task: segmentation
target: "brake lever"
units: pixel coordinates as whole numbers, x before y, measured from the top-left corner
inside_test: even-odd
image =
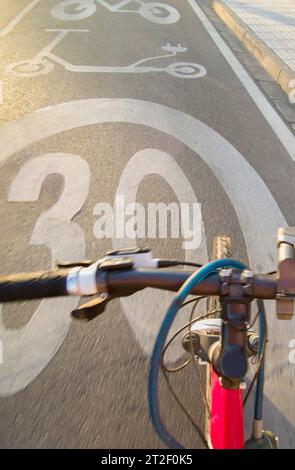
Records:
[[[108,253],[105,257],[100,259],[96,264],[89,260],[78,262],[66,262],[58,263],[58,268],[79,268],[74,274],[72,294],[79,295],[88,295],[91,291],[92,296],[92,289],[86,289],[86,293],[80,286],[81,278],[84,279],[84,288],[85,290],[85,278],[87,281],[90,275],[91,279],[94,276],[97,269],[105,276],[106,276],[108,272],[115,271],[133,269],[136,260],[140,268],[144,264],[154,266],[155,262],[157,263],[157,260],[153,260],[151,251],[147,248],[137,249],[119,250]],[[71,312],[71,315],[74,319],[90,321],[104,312],[107,304],[113,297],[107,294],[107,284],[105,287],[105,291],[100,293],[100,294]],[[88,268],[92,271],[87,273],[87,278],[83,269],[86,268],[85,271],[89,271]],[[91,270],[91,265],[95,266],[95,271]]]
[[[70,262],[67,261],[57,262],[57,267],[60,268],[65,268],[84,267],[88,267],[95,262],[91,260],[82,260],[84,261]]]
[[[112,298],[103,292],[99,297],[96,297],[88,302],[80,306],[76,309],[71,312],[71,315],[74,319],[79,320],[90,321],[103,313],[105,309],[107,304]]]

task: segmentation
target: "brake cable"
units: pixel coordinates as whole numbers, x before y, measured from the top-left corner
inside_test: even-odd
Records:
[[[184,303],[180,308],[182,308],[188,304],[188,303],[195,302],[195,304],[192,309],[190,317],[190,321],[177,330],[177,331],[164,347],[162,354],[161,367],[164,378],[167,385],[171,393],[177,402],[180,407],[192,424],[196,430],[203,443],[205,443],[206,448],[209,448],[206,438],[204,434],[178,395],[173,388],[168,376],[168,373],[175,373],[183,369],[193,360],[195,360],[195,355],[193,352],[190,358],[178,367],[172,369],[167,367],[164,362],[164,357],[165,353],[172,342],[181,332],[193,323],[200,320],[209,317],[213,312],[212,311],[204,313],[193,319],[193,314],[196,307],[201,299],[206,298],[206,296],[201,296],[197,298]],[[203,398],[208,412],[209,408],[209,405],[206,399],[206,395],[202,389]],[[198,369],[197,371],[198,378],[200,382],[201,380]]]
[[[211,262],[201,268],[189,277],[180,289],[171,304],[165,316],[156,339],[152,354],[149,374],[148,389],[148,393],[149,407],[152,423],[157,433],[170,448],[184,448],[168,431],[162,421],[159,410],[158,401],[158,380],[161,363],[162,352],[165,345],[166,339],[173,321],[176,316],[179,309],[193,288],[199,283],[212,274],[217,270],[221,268],[231,268],[243,270],[246,266],[238,261],[231,259],[220,259]],[[202,439],[205,446],[207,445],[206,440]]]

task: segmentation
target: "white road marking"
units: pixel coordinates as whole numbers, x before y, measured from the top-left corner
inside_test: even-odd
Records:
[[[240,81],[248,92],[258,108],[261,112],[291,157],[295,162],[295,137],[266,98],[230,49],[212,24],[197,3],[193,0],[187,0],[190,5],[217,46]]]
[[[95,13],[97,8],[94,0],[66,0],[54,6],[51,10],[51,14],[53,17],[62,21],[78,21],[82,20],[91,16]],[[74,13],[68,13],[67,10],[70,6],[70,10],[74,9]]]
[[[20,21],[42,0],[32,0],[19,14],[15,16],[13,20],[4,28],[0,31],[0,38],[3,37],[11,32]]]
[[[241,224],[248,248],[252,266],[260,268],[270,269],[274,268],[275,252],[273,241],[278,225],[287,224],[276,202],[263,181],[254,169],[236,149],[218,133],[197,119],[184,113],[168,107],[147,101],[128,99],[87,99],[73,102],[64,103],[37,111],[21,118],[17,121],[2,125],[0,129],[0,161],[4,162],[9,155],[18,151],[36,141],[66,130],[86,125],[108,122],[122,122],[146,125],[174,137],[190,147],[197,154],[201,156],[210,167],[232,202]],[[264,246],[270,255],[265,258],[263,249],[257,253],[256,245]],[[270,233],[270,239],[266,238],[266,233]],[[250,218],[254,222],[249,224]]]
[[[87,99],[73,102],[64,103],[37,111],[21,118],[15,122],[4,124],[0,129],[0,161],[4,162],[9,155],[18,151],[34,142],[63,131],[86,125],[108,122],[125,122],[145,125],[170,135],[181,141],[204,159],[212,170],[232,202],[241,224],[246,240],[252,265],[269,269],[274,267],[275,252],[273,241],[277,226],[286,222],[276,202],[263,181],[254,169],[231,144],[215,131],[197,119],[184,113],[162,105],[145,101],[129,99]],[[262,250],[257,253],[256,244],[267,247],[267,252],[274,254],[266,259]],[[267,232],[271,239],[265,240]],[[255,222],[249,224],[249,218]]]
[[[40,216],[34,228],[30,243],[32,245],[46,246],[51,254],[53,268],[57,259],[68,259],[76,260],[85,258],[85,240],[83,231],[78,224],[72,221],[73,217],[81,210],[88,195],[90,183],[90,176],[88,164],[80,157],[73,155],[60,153],[56,154],[47,154],[28,161],[22,166],[9,189],[8,201],[34,201],[38,200],[43,182],[49,174],[60,174],[64,179],[64,187],[60,199]],[[2,306],[0,306],[0,336],[3,342],[3,349],[5,356],[5,361],[0,367],[0,395],[13,395],[33,381],[36,377],[47,365],[59,349],[68,331],[71,322],[70,311],[76,308],[79,302],[79,298],[66,298],[42,300],[30,321],[24,327],[16,329],[7,329],[2,321]]]
[[[141,0],[122,0],[114,5],[110,5],[106,0],[66,0],[52,8],[51,13],[53,17],[65,21],[78,21],[92,16],[97,11],[96,2],[111,12],[116,13],[139,14],[145,19],[154,23],[161,24],[171,24],[175,23],[179,20],[180,16],[179,12],[175,8],[163,3],[155,2],[145,2]],[[137,4],[138,8],[133,10],[129,9],[123,9],[131,4]],[[75,13],[68,13],[66,8],[71,8],[75,7]],[[164,11],[164,16],[161,15]]]
[[[4,164],[6,159],[33,143],[37,142],[64,131],[89,125],[118,122],[145,126],[173,137],[189,148],[197,155],[204,160],[222,186],[234,208],[244,236],[251,268],[257,272],[272,270],[276,264],[275,235],[278,227],[288,225],[277,203],[262,179],[255,170],[233,146],[214,130],[195,118],[177,110],[151,102],[129,99],[89,99],[65,103],[43,109],[21,118],[15,122],[8,123],[0,127],[0,162]],[[287,324],[277,320],[272,306],[268,312],[270,343],[273,351],[272,362],[268,361],[266,375],[266,394],[270,400],[291,423],[295,424],[294,410],[291,404],[288,387],[280,387],[279,383],[294,383],[294,367],[289,364],[285,346],[295,335],[295,318]],[[150,303],[150,308],[163,314],[162,306]],[[157,331],[149,324],[148,329],[154,333],[149,340],[152,346]],[[137,341],[142,342],[142,329],[136,333]],[[182,194],[180,188],[174,188],[176,194]],[[31,346],[30,353],[37,355]],[[123,312],[129,316],[135,312]],[[140,320],[145,323],[145,316]],[[278,416],[274,412],[274,420]],[[272,419],[268,415],[268,423]],[[15,344],[16,350],[20,346]],[[31,379],[37,376],[36,372]],[[60,335],[57,328],[56,334]],[[134,308],[138,309],[138,303]],[[145,339],[145,350],[147,344]]]
[[[54,68],[53,62],[63,66],[67,70],[72,72],[95,73],[132,73],[130,74],[157,72],[165,72],[175,77],[182,78],[201,78],[205,76],[207,72],[204,66],[194,63],[179,62],[175,63],[171,63],[164,67],[142,66],[142,64],[153,60],[173,57],[180,53],[188,50],[180,44],[174,46],[168,43],[160,48],[169,53],[158,56],[145,58],[126,66],[95,66],[75,65],[70,63],[56,55],[52,51],[67,35],[70,32],[89,32],[85,30],[61,29],[63,30],[50,29],[49,31],[54,31],[58,32],[57,36],[39,53],[32,59],[24,60],[9,64],[5,69],[5,73],[17,78],[32,77],[46,74],[51,72]]]
[[[140,185],[145,178],[152,174],[158,175],[166,181],[174,192],[179,202],[198,203],[195,193],[187,177],[171,155],[156,149],[146,149],[138,152],[129,160],[121,176],[117,190],[116,196],[124,196],[125,205],[135,202]],[[151,354],[155,338],[167,309],[174,295],[172,292],[146,290],[130,297],[122,298],[121,302],[126,316],[136,338],[146,355]],[[205,264],[208,260],[205,230],[202,220],[201,231],[201,246],[195,250],[185,250],[185,261],[198,261]],[[184,352],[180,342],[173,342],[167,351],[166,358],[174,361],[182,356]],[[187,321],[188,311],[182,308],[173,327],[171,334]],[[120,239],[113,238],[113,249],[130,248],[130,238]],[[134,245],[136,245],[136,239],[134,239]]]

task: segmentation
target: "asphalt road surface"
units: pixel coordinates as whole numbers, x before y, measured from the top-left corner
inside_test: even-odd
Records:
[[[99,204],[106,202],[112,205],[116,195],[125,195],[127,202],[137,201],[145,205],[152,202],[199,202],[202,210],[201,246],[185,250],[182,238],[152,238],[143,233],[136,244],[148,243],[156,256],[205,261],[208,257],[214,234],[225,233],[232,237],[234,255],[261,272],[275,268],[275,235],[278,225],[295,225],[294,136],[220,37],[201,9],[205,1],[167,0],[168,7],[157,11],[147,7],[148,1],[133,1],[119,9],[118,0],[78,2],[60,2],[56,0],[1,0],[0,11],[0,195],[0,235],[1,273],[50,268],[57,259],[96,259],[113,247],[133,245],[132,240],[113,237],[99,238],[95,225],[99,217]],[[59,299],[2,306],[0,326],[0,448],[163,448],[152,428],[148,416],[146,389],[149,360],[154,340],[171,296],[149,290],[128,299],[111,303],[103,315],[88,325],[70,321],[70,311],[78,304],[76,299]],[[295,318],[288,323],[277,321],[271,303],[268,312],[270,338],[266,379],[265,426],[280,435],[281,447],[295,447],[295,420],[294,401],[295,365],[290,358],[294,358]],[[201,446],[200,442],[163,384],[162,391],[163,414],[174,433],[188,446]],[[202,420],[202,401],[191,369],[174,380],[176,385],[196,415]],[[174,345],[169,356],[172,362],[181,358],[180,345]],[[184,310],[176,324],[181,325],[189,312]]]

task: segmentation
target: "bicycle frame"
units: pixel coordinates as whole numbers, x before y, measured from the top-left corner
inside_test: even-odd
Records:
[[[219,347],[221,339],[222,325],[222,319],[208,319],[210,320],[197,321],[191,326],[195,355],[205,364],[207,369],[206,379],[207,399],[209,406],[209,415],[206,421],[206,433],[209,445],[213,449],[239,449],[244,448],[243,395],[242,390],[238,384],[233,388],[228,388],[224,387],[220,377],[214,369],[212,362],[212,358],[214,355],[214,349]],[[248,357],[253,356],[257,351],[249,347],[250,342],[249,339],[253,337],[258,338],[254,331],[249,330],[246,343],[246,353]],[[191,352],[191,340],[190,333],[186,333],[183,339],[183,345],[184,349]]]
[[[223,388],[217,375],[211,365],[210,370],[210,413],[209,436],[209,441],[213,449],[239,449],[244,448],[244,429],[243,408],[242,389],[229,389]]]

